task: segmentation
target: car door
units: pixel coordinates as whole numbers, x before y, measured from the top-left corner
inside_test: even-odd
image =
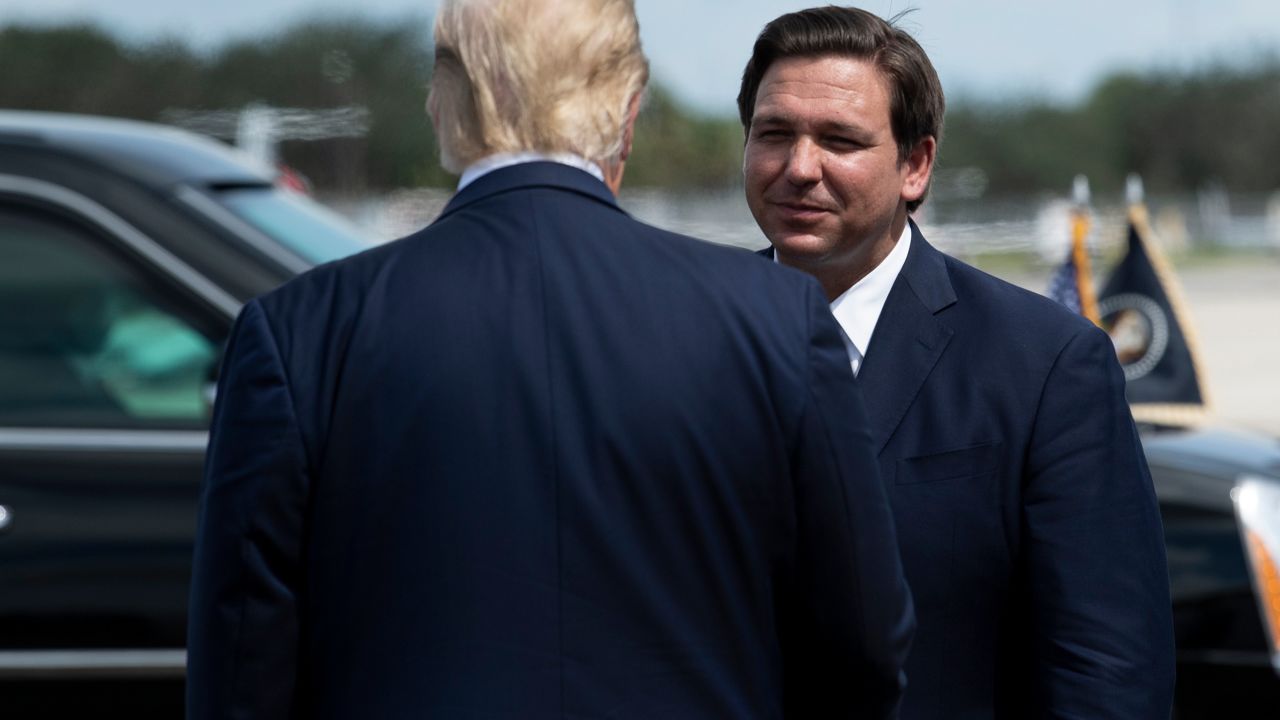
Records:
[[[157,243],[89,198],[44,182],[5,176],[0,184],[0,676],[180,675],[184,665],[185,611],[196,503],[215,365],[237,303]]]

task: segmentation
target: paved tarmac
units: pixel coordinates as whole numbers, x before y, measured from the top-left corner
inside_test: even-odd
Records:
[[[1280,438],[1280,256],[1246,259],[1236,258],[1226,262],[1182,268],[1179,272],[1199,340],[1202,361],[1208,376],[1208,389],[1217,420],[1224,425],[1261,431]]]

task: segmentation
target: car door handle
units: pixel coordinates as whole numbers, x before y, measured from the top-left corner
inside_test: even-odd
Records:
[[[13,513],[7,505],[0,504],[0,535],[6,532],[11,528],[13,519]]]

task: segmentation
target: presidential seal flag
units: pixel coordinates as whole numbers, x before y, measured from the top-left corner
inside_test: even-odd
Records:
[[[1151,231],[1145,205],[1135,203],[1130,206],[1127,255],[1114,267],[1098,298],[1099,324],[1111,337],[1126,377],[1126,392],[1135,420],[1160,425],[1184,426],[1197,424],[1207,418],[1209,407],[1208,396],[1201,377],[1196,340],[1177,278]]]

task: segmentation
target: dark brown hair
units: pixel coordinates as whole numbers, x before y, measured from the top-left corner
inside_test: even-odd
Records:
[[[906,159],[920,142],[930,136],[941,142],[946,99],[935,70],[923,49],[910,35],[896,26],[904,12],[887,21],[860,8],[828,6],[799,11],[781,16],[766,25],[757,39],[744,72],[737,102],[744,131],[749,131],[760,82],[770,66],[777,60],[792,57],[814,58],[826,56],[841,56],[867,60],[874,64],[889,81],[890,101],[890,123],[901,161]],[[923,197],[907,204],[907,211],[913,211],[923,202]]]

